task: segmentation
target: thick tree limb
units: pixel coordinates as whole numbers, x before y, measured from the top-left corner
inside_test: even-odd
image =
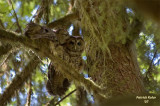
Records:
[[[81,76],[73,67],[72,67],[64,61],[58,57],[54,56],[50,51],[48,47],[49,46],[45,47],[44,48],[44,44],[39,45],[38,41],[36,40],[32,40],[25,37],[21,37],[16,35],[16,34],[11,33],[4,30],[0,29],[0,40],[4,40],[12,43],[20,43],[26,47],[30,48],[31,49],[36,53],[41,56],[49,57],[53,62],[54,60],[54,64],[58,65],[60,66],[58,67],[62,69],[57,69],[57,70],[61,70],[61,73],[67,77],[68,78],[74,81],[78,84],[80,84],[84,86],[88,92],[93,94],[94,95],[98,98],[103,99],[106,97],[102,96],[103,95],[105,91],[104,91],[92,81],[89,79],[85,79],[82,74]],[[62,64],[59,64],[60,63]]]
[[[35,69],[39,63],[39,61],[37,57],[34,57],[28,64],[21,73],[16,75],[16,76],[13,80],[12,82],[6,89],[0,97],[0,104],[1,106],[6,105],[6,103],[10,101],[11,97],[15,94],[15,91],[21,88],[26,80],[30,77],[34,70],[32,69]]]
[[[52,22],[47,25],[49,28],[54,28],[55,27],[62,26],[65,25],[63,26],[67,25],[67,24],[72,22],[78,19],[79,17],[77,13],[71,13],[73,14],[69,14],[64,17]]]

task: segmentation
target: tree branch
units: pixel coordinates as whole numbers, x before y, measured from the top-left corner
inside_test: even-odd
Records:
[[[77,13],[71,13],[73,14],[69,14],[64,17],[52,22],[47,25],[49,28],[54,28],[55,27],[61,26],[65,25],[63,26],[67,25],[72,22],[78,19],[79,17]]]
[[[17,15],[13,6],[12,0],[10,0],[8,1],[9,5],[11,5],[13,11],[16,19],[16,23],[18,28],[21,33],[22,33],[22,30],[19,23]]]
[[[149,75],[153,73],[151,72],[152,70],[154,60],[156,57],[158,50],[155,50],[155,52],[149,66],[147,71],[146,74],[146,79],[148,76]]]
[[[85,79],[82,74],[81,76],[73,67],[72,67],[67,63],[60,58],[53,55],[50,51],[47,44],[46,48],[42,42],[39,43],[38,40],[32,40],[25,37],[21,37],[16,35],[16,34],[11,33],[4,30],[0,29],[0,40],[4,40],[12,43],[19,43],[31,49],[36,53],[41,56],[49,57],[51,60],[52,62],[53,60],[55,65],[59,65],[60,66],[58,67],[62,69],[58,69],[56,70],[61,70],[61,73],[67,77],[69,79],[73,80],[78,84],[80,84],[85,87],[88,92],[94,95],[98,98],[105,99],[104,95],[103,97],[102,95],[103,95],[105,91],[103,90],[97,85],[92,81],[89,79]],[[60,63],[62,64],[59,64]]]
[[[6,103],[10,101],[12,96],[15,94],[15,91],[21,88],[26,80],[30,77],[34,70],[32,69],[35,69],[39,63],[39,61],[37,57],[34,57],[28,64],[21,73],[16,75],[16,76],[13,80],[12,82],[6,89],[0,97],[0,104],[1,106],[6,105]]]
[[[30,78],[28,86],[29,86],[29,87],[28,93],[27,102],[25,106],[30,106],[31,102],[32,89],[32,82],[31,84],[32,79]]]

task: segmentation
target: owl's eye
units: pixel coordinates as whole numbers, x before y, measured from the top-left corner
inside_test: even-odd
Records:
[[[70,45],[74,45],[74,42],[72,41],[69,42]]]
[[[77,45],[80,46],[81,46],[81,42],[78,42]]]
[[[48,29],[45,29],[45,32],[49,32]]]

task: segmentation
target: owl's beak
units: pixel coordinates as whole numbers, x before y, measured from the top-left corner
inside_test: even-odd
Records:
[[[77,47],[75,45],[75,51]]]

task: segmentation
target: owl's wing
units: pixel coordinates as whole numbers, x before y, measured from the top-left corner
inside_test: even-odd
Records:
[[[56,71],[54,65],[53,67],[52,62],[49,66],[48,71],[48,80],[46,86],[48,93],[52,95],[57,95],[61,96],[65,94],[65,93],[68,89],[70,85],[70,81],[66,78],[64,78],[64,77],[60,72]]]

